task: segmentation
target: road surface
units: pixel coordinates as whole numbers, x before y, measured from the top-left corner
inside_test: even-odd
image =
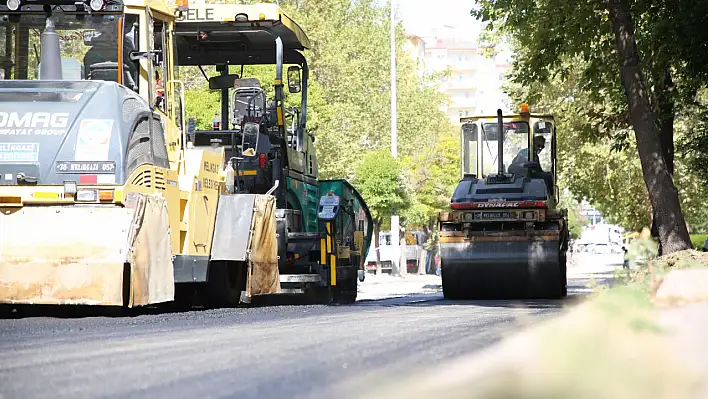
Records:
[[[574,275],[570,269],[569,297],[559,301],[479,301],[465,302],[445,301],[440,292],[415,294],[395,298],[361,301],[349,306],[288,306],[146,314],[134,317],[76,317],[68,318],[36,317],[0,320],[0,398],[171,398],[344,398],[357,397],[357,393],[374,383],[425,368],[432,370],[440,362],[484,348],[531,323],[543,320],[570,306],[583,294],[588,275],[599,270],[594,267]]]

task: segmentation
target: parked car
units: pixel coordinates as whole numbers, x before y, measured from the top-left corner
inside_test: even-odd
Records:
[[[624,252],[621,245],[613,243],[593,243],[588,245],[587,246],[587,252],[594,254],[619,254]]]

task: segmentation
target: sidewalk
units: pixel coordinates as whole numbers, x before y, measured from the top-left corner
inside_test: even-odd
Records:
[[[441,279],[439,275],[427,275],[409,274],[399,277],[395,277],[389,274],[376,275],[372,274],[367,274],[364,282],[359,282],[357,300],[373,300],[400,297],[418,294],[430,294],[442,292]],[[599,282],[612,279],[616,270],[622,266],[622,255],[595,255],[576,253],[568,259],[567,274],[569,279],[571,278],[587,280],[591,277]]]

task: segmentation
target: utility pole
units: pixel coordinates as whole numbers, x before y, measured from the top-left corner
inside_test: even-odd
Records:
[[[396,54],[396,41],[395,4],[394,0],[390,0],[390,32],[391,88],[391,152],[394,159],[397,158],[398,153],[397,148],[397,101]],[[391,233],[393,250],[392,259],[394,263],[394,273],[404,275],[407,273],[406,261],[401,262],[400,239],[401,239],[400,228],[400,221],[398,215],[391,215]]]

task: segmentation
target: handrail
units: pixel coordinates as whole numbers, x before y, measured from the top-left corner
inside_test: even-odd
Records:
[[[181,86],[180,95],[180,126],[179,127],[181,131],[181,147],[180,154],[178,158],[178,163],[181,164],[180,169],[186,175],[186,149],[187,145],[186,124],[185,120],[186,116],[185,105],[186,107],[184,96],[185,86],[183,80],[171,80],[167,83],[174,85],[178,84]],[[173,101],[170,106],[174,107],[174,103]],[[173,93],[176,88],[173,88]],[[173,113],[174,115],[174,108],[173,107]]]

